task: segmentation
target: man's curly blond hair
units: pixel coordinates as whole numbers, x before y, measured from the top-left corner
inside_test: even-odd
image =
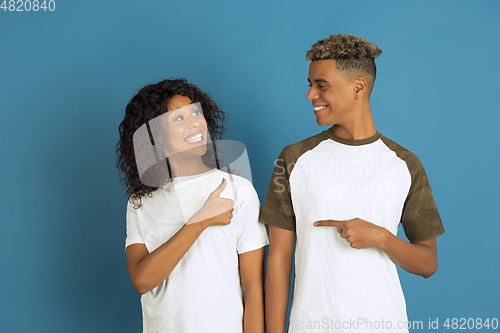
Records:
[[[306,54],[306,60],[310,61],[332,59],[336,61],[336,69],[340,71],[362,71],[372,76],[374,82],[376,74],[376,68],[374,59],[378,57],[382,52],[376,45],[362,38],[351,35],[344,34],[340,35],[332,35],[315,43]]]

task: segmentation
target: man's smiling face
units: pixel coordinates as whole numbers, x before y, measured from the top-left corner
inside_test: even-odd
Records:
[[[354,80],[349,80],[340,72],[336,70],[336,64],[335,60],[316,60],[311,62],[309,69],[309,75],[308,79],[310,88],[307,94],[307,99],[311,101],[314,108],[314,113],[316,117],[316,122],[321,126],[329,126],[337,124],[342,125],[351,120],[352,116],[352,109],[355,98],[355,84]]]

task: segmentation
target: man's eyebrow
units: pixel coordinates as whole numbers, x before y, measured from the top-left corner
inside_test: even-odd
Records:
[[[329,83],[326,79],[320,78],[312,80],[315,82],[313,83]],[[309,79],[309,78],[306,80],[310,83],[312,82]]]

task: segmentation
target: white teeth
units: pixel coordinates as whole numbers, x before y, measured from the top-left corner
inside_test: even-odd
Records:
[[[319,107],[314,107],[314,111],[319,111],[327,107],[325,106],[317,106]]]
[[[190,143],[194,143],[198,142],[202,140],[202,134],[200,133],[198,134],[197,134],[193,136],[187,138],[184,140]]]

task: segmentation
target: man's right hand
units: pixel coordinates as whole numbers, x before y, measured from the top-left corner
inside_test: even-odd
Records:
[[[222,183],[210,194],[202,208],[191,217],[186,223],[187,225],[204,221],[203,222],[208,226],[227,225],[231,223],[233,209],[234,205],[234,201],[230,199],[220,197],[220,195],[227,185],[227,181],[223,179]]]

